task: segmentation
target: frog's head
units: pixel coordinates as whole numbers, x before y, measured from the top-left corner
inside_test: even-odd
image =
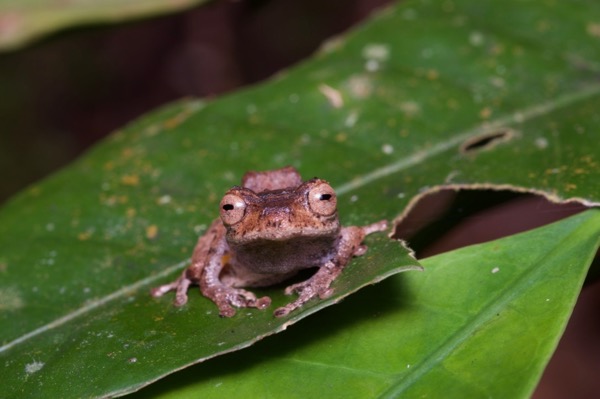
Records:
[[[289,241],[325,237],[334,237],[339,233],[340,225],[337,213],[337,199],[333,188],[324,180],[316,178],[305,182],[295,187],[273,190],[268,190],[257,193],[248,188],[234,187],[225,194],[220,204],[220,213],[221,219],[227,229],[227,239],[229,243],[242,244],[264,241]]]

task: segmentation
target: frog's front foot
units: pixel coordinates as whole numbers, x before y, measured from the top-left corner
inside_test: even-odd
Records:
[[[338,274],[336,268],[332,261],[328,263],[317,271],[317,273],[307,280],[288,286],[285,290],[285,295],[291,295],[296,292],[299,296],[296,300],[286,305],[275,310],[274,315],[277,317],[283,317],[302,306],[307,302],[318,296],[321,299],[325,299],[332,295],[333,289],[329,287]]]
[[[187,295],[187,291],[192,282],[189,278],[187,278],[184,272],[178,279],[173,282],[151,289],[151,295],[154,297],[159,297],[163,295],[168,292],[175,290],[176,294],[173,304],[178,307],[182,306],[186,303],[188,299]]]
[[[251,307],[259,309],[266,309],[271,303],[271,298],[266,296],[257,299],[256,295],[249,291],[237,288],[234,288],[226,286],[218,286],[220,287],[208,288],[203,288],[202,293],[213,301],[218,306],[219,310],[220,316],[225,317],[230,317],[234,316],[236,312],[234,307],[242,308],[247,307]]]

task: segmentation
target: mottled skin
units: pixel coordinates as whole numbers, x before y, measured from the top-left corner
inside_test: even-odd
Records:
[[[387,229],[386,220],[362,227],[353,226],[342,227],[338,219],[335,193],[326,181],[317,178],[304,182],[292,166],[277,170],[264,172],[247,172],[242,181],[242,187],[234,187],[227,192],[221,202],[221,218],[214,221],[204,235],[200,237],[193,254],[191,264],[176,281],[153,289],[151,295],[158,297],[172,290],[176,291],[175,306],[181,306],[187,302],[187,290],[191,284],[198,284],[203,295],[209,298],[217,305],[222,316],[230,317],[235,314],[234,307],[252,307],[263,309],[269,306],[271,301],[269,297],[257,298],[253,293],[241,288],[268,286],[284,281],[304,268],[319,267],[316,273],[305,281],[288,286],[284,292],[289,295],[296,292],[299,296],[296,300],[275,310],[275,316],[285,316],[314,297],[326,298],[332,294],[330,286],[353,256],[359,256],[365,253],[366,247],[361,244],[366,235]]]

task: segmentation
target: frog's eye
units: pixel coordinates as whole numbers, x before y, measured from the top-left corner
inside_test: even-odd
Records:
[[[233,194],[226,194],[222,199],[220,205],[220,215],[222,220],[224,224],[228,225],[232,225],[237,223],[241,221],[244,216],[246,208],[246,203],[240,196]]]
[[[312,211],[317,214],[323,216],[330,216],[336,212],[337,202],[336,196],[334,190],[329,184],[321,183],[311,189],[308,193],[308,202]]]

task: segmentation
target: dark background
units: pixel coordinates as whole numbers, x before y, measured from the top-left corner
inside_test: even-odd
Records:
[[[0,54],[0,119],[4,126],[0,133],[0,203],[24,187],[68,163],[99,139],[153,108],[181,97],[214,97],[267,78],[313,53],[326,38],[342,32],[368,16],[375,9],[389,2],[384,0],[256,0],[252,1],[218,1],[176,14],[118,25],[85,27],[57,33],[19,51]],[[541,197],[509,193],[475,191],[458,193],[443,192],[426,198],[399,228],[399,234],[408,239],[421,257],[532,228],[579,211],[583,208],[573,205],[554,206]],[[600,368],[600,320],[597,316],[600,299],[600,284],[596,282],[587,286],[582,293],[566,332],[533,398],[587,398],[600,396],[600,384],[597,373]]]

